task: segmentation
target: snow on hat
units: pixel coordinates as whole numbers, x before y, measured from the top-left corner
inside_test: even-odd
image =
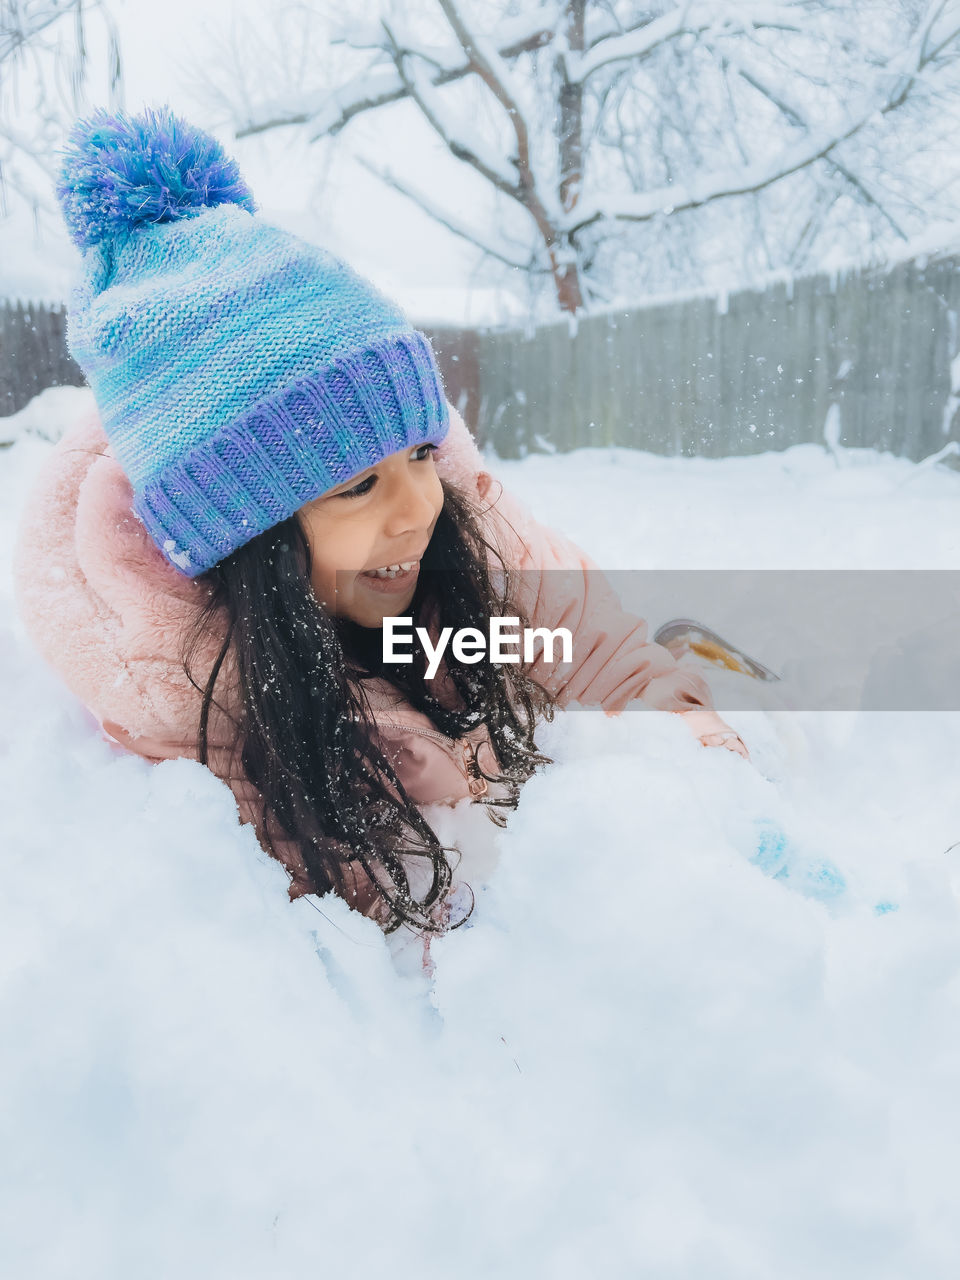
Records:
[[[450,423],[443,387],[430,344],[374,287],[329,253],[261,219],[234,160],[208,135],[163,108],[130,118],[101,109],[72,126],[56,191],[71,237],[84,256],[81,280],[70,296],[67,342],[94,393],[110,444],[134,491],[133,510],[172,565],[193,578],[318,496],[401,449],[443,441]]]

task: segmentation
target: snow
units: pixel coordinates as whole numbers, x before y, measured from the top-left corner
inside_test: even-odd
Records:
[[[35,397],[17,413],[0,419],[0,446],[9,445],[22,438],[40,439],[52,444],[60,438],[66,428],[74,419],[79,408],[89,394],[72,387],[49,387]]]
[[[802,444],[780,452],[717,459],[664,457],[624,448],[584,448],[568,454],[532,455],[521,462],[490,460],[505,484],[525,500],[543,521],[562,529],[605,569],[956,569],[960,560],[960,475],[944,466],[930,466],[866,449],[843,448],[839,463],[819,444]],[[571,497],[576,484],[582,485],[582,496]]]
[[[641,59],[682,30],[692,34],[734,20],[746,30],[750,26],[780,25],[795,22],[795,16],[787,6],[740,0],[735,19],[732,11],[725,11],[714,3],[688,4],[651,19],[646,24],[617,36],[611,36],[599,41],[587,53],[579,54],[568,51],[565,55],[565,74],[570,81],[582,83],[598,69],[617,61]]]
[[[0,974],[0,1269],[35,1280],[153,1280],[162,1277],[459,1276],[749,1279],[953,1277],[960,1248],[955,1170],[960,1124],[954,1093],[960,1050],[960,847],[960,797],[956,785],[960,715],[745,713],[734,722],[749,742],[756,767],[725,751],[704,749],[669,715],[562,714],[537,737],[556,763],[529,783],[505,831],[482,824],[497,860],[470,924],[434,946],[434,989],[395,969],[379,931],[334,900],[286,902],[284,872],[262,855],[224,785],[191,761],[149,765],[99,741],[88,716],[28,647],[13,612],[8,568],[19,509],[51,445],[24,428],[0,457],[0,646],[2,650]],[[503,482],[608,567],[955,567],[960,546],[957,472],[848,449],[838,465],[818,445],[741,459],[667,459],[621,450],[586,450],[497,464]],[[785,832],[795,867],[826,861],[840,871],[847,889],[826,902],[752,866],[763,831]],[[479,838],[476,809],[434,813],[441,837]]]
[[[0,258],[0,301],[59,305],[67,296],[77,273],[78,255],[60,227],[53,232],[42,221],[36,225],[29,213],[23,209],[19,209],[0,220],[0,237],[3,243]]]
[[[716,199],[758,191],[816,162],[862,130],[866,125],[879,121],[895,100],[905,77],[913,78],[924,64],[926,36],[922,30],[913,34],[905,47],[892,54],[874,81],[843,105],[829,124],[812,124],[799,139],[781,146],[776,154],[744,163],[741,167],[722,165],[715,170],[705,169],[686,180],[641,192],[591,192],[570,211],[560,225],[570,234],[600,219],[648,220],[660,213],[667,214],[697,208]],[[596,51],[585,55],[579,67],[570,72],[582,79],[594,66],[605,64],[608,54],[623,46],[627,56],[633,56],[648,38],[655,43],[658,23],[672,24],[674,15],[668,14],[619,39],[604,41]],[[782,20],[786,11],[778,6],[760,5],[757,15],[746,5],[747,17],[763,24],[765,16],[773,21]],[[686,9],[678,9],[681,20],[686,21]],[[713,6],[706,6],[707,21]]]

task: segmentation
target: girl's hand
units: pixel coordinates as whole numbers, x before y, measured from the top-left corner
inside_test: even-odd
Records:
[[[713,710],[696,708],[686,712],[678,713],[702,744],[710,747],[721,746],[736,753],[749,761],[750,757],[748,749],[738,734]]]
[[[699,736],[699,741],[706,746],[722,746],[737,753],[749,762],[750,756],[747,748],[737,733],[731,730],[726,730],[720,733]]]

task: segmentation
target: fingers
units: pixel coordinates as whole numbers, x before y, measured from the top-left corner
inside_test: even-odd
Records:
[[[724,732],[701,735],[698,740],[705,746],[712,747],[721,746],[738,754],[749,761],[749,752],[742,740],[735,732],[729,730]]]

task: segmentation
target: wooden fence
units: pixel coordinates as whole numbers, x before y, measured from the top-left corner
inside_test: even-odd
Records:
[[[66,315],[64,308],[35,303],[18,303],[0,302],[0,417],[9,416],[25,406],[36,394],[50,386],[84,385],[83,374],[68,353],[65,337]]]
[[[542,449],[564,451],[587,445],[621,445],[669,455],[743,455],[823,439],[827,427],[840,445],[877,447],[918,461],[960,438],[960,348],[958,256],[944,253],[901,263],[885,270],[865,268],[769,283],[769,287],[717,296],[689,296],[581,317],[574,330],[565,320],[529,330],[426,328],[438,355],[449,399],[458,406],[481,444],[491,443],[499,456],[513,459]],[[48,385],[81,385],[82,375],[65,350],[63,310],[0,303],[0,416],[13,412]]]
[[[564,451],[587,445],[623,445],[668,455],[743,455],[823,439],[829,415],[840,445],[877,447],[918,461],[960,437],[960,389],[951,375],[960,349],[958,256],[943,255],[905,262],[888,269],[815,275],[722,296],[689,297],[582,317],[573,332],[566,322],[545,324],[530,332],[495,330],[467,333],[447,328],[430,330],[451,395],[481,443],[491,443],[499,456],[513,459],[544,448]]]

